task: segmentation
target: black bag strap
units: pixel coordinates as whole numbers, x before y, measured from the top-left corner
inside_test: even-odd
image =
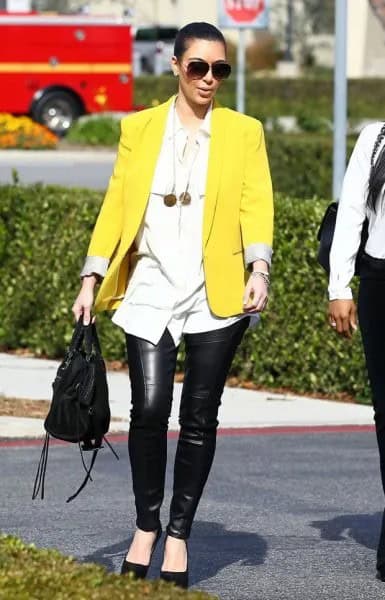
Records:
[[[86,475],[82,483],[74,494],[68,498],[66,502],[68,503],[75,499],[80,493],[84,488],[90,479],[92,482],[91,473],[94,466],[97,455],[100,448],[100,447],[93,449],[93,452],[90,465],[87,471],[87,468],[86,471]],[[82,456],[83,464],[85,464],[83,458]],[[80,447],[81,452],[82,454],[82,450]]]
[[[119,456],[113,447],[104,435],[103,438],[103,439],[117,460],[119,460]]]
[[[98,451],[103,447],[101,444],[102,440],[98,439],[94,443],[84,444],[83,447],[79,444],[82,463],[86,473],[86,475],[82,483],[74,494],[68,498],[66,502],[68,503],[75,499],[85,487],[88,481],[92,481],[91,473],[95,463]],[[48,456],[49,443],[50,439],[49,435],[47,432],[42,451],[34,484],[32,498],[33,500],[37,498],[40,489],[41,491],[41,500],[44,500],[44,487]],[[92,449],[93,451],[90,466],[87,467],[84,459],[83,452]],[[119,456],[114,449],[105,436],[102,438],[117,460],[119,460]]]
[[[47,432],[45,438],[39,462],[35,480],[33,488],[32,498],[34,501],[37,497],[41,488],[41,499],[44,500],[44,490],[45,478],[47,466],[48,457],[49,443],[50,438]]]
[[[68,498],[66,502],[68,503],[75,499],[85,487],[87,485],[88,481],[92,481],[91,473],[95,463],[98,451],[103,448],[102,443],[103,439],[117,460],[119,460],[119,456],[104,435],[103,438],[99,438],[92,442],[91,440],[87,441],[86,440],[83,444],[79,444],[80,453],[83,466],[86,472],[86,475],[82,483],[74,494]],[[87,468],[84,460],[83,451],[93,450],[93,452],[89,468]]]
[[[102,444],[102,440],[104,440],[111,451],[114,455],[117,460],[119,460],[119,456],[108,441],[104,435],[102,438],[98,438],[93,441],[87,439],[83,444],[79,444],[79,448],[83,465],[86,472],[86,475],[82,483],[74,494],[68,498],[66,502],[68,503],[75,499],[85,487],[87,485],[88,481],[92,481],[91,473],[95,463],[98,451],[103,448]],[[90,450],[94,451],[93,452],[90,465],[87,469],[83,454],[83,453]]]

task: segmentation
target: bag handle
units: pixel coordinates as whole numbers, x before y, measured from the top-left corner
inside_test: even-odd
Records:
[[[96,355],[101,356],[101,348],[95,325],[93,322],[88,325],[83,325],[84,343],[85,351],[87,356],[90,356],[94,352]]]
[[[87,356],[91,355],[92,351],[91,324],[87,325],[84,325],[83,320],[83,315],[81,315],[75,325],[71,341],[68,350],[68,354],[71,356],[74,352],[80,350],[84,340],[85,349]]]
[[[80,349],[84,340],[84,347],[87,356],[91,356],[93,349],[97,355],[101,355],[101,348],[95,324],[91,322],[87,325],[84,325],[83,320],[83,315],[81,315],[75,326],[72,338],[69,347],[69,355],[75,351]]]
[[[102,353],[99,338],[97,334],[96,326],[94,322],[92,325],[92,332],[91,330],[92,336],[92,344],[95,349],[97,354],[100,355],[102,355]]]
[[[68,350],[70,354],[72,353],[80,348],[83,340],[84,334],[83,316],[81,315],[77,322],[76,323]]]

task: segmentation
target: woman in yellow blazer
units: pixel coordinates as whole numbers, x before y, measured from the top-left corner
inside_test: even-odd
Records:
[[[273,214],[272,189],[262,126],[257,120],[220,106],[214,98],[222,80],[230,75],[231,68],[226,59],[226,43],[220,31],[208,23],[191,23],[180,30],[176,38],[172,68],[179,81],[177,96],[159,106],[123,118],[118,153],[112,177],[93,232],[82,274],[82,287],[73,307],[75,318],[90,322],[90,311],[115,310],[113,321],[125,331],[132,396],[129,449],[137,517],[137,528],[121,571],[145,578],[154,547],[161,534],[160,511],[164,493],[167,429],[170,412],[178,346],[182,336],[185,342],[186,364],[179,419],[181,428],[175,459],[173,495],[160,577],[184,587],[188,584],[187,544],[194,516],[214,457],[218,410],[227,374],[235,352],[247,327],[265,307],[268,295],[269,272],[272,250]],[[94,304],[94,286],[101,284]]]

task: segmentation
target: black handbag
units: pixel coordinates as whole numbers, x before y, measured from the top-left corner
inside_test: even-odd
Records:
[[[333,240],[338,209],[338,203],[333,201],[327,208],[318,231],[317,237],[319,244],[317,259],[320,264],[329,275],[330,272],[330,252]],[[355,267],[355,275],[359,275],[360,271],[360,265],[362,257],[368,237],[368,219],[365,219],[362,229],[360,245],[356,256]]]
[[[41,499],[44,499],[44,486],[50,436],[71,443],[78,443],[83,466],[86,472],[85,479],[75,494],[66,500],[69,502],[77,496],[91,478],[91,473],[98,452],[102,447],[103,439],[114,455],[119,458],[104,436],[108,432],[110,421],[110,413],[105,363],[103,359],[97,334],[95,324],[84,325],[81,317],[75,327],[70,345],[62,362],[59,367],[53,385],[53,394],[50,408],[44,423],[46,434],[35,480],[32,497],[36,498],[41,489]],[[83,455],[84,451],[92,451],[92,457],[88,468]]]

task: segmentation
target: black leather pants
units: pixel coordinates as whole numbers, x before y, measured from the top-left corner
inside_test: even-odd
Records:
[[[250,319],[245,318],[228,327],[208,332],[184,335],[186,351],[185,373],[179,417],[180,431],[175,460],[173,493],[167,534],[186,540],[189,536],[194,516],[213,461],[216,446],[217,414],[227,374],[236,350]],[[153,531],[160,525],[159,516],[164,494],[167,448],[167,432],[172,400],[174,375],[176,367],[177,349],[167,329],[157,345],[132,335],[126,335],[128,360],[132,392],[132,405],[129,435],[129,452],[137,516],[137,526],[144,531]]]
[[[359,320],[366,360],[366,364],[371,388],[376,432],[380,461],[380,469],[383,489],[385,494],[385,367],[385,314],[384,310],[385,296],[385,271],[382,275],[374,272],[372,277],[361,277],[358,300],[358,308]],[[377,567],[385,574],[385,510],[384,510],[380,537],[377,552]]]

